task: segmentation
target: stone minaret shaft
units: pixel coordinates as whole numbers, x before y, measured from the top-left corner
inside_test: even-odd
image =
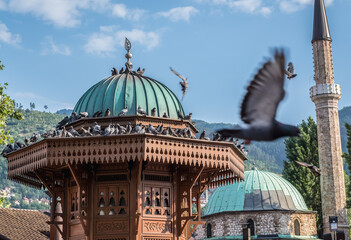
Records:
[[[320,180],[321,185],[323,220],[323,232],[326,233],[330,232],[329,225],[329,216],[338,216],[339,220],[339,229],[344,230],[348,240],[349,234],[346,207],[346,198],[344,178],[344,172],[342,155],[338,109],[338,102],[341,97],[341,90],[340,85],[334,83],[334,77],[331,41],[327,19],[323,0],[315,0],[314,13],[313,40],[312,38],[314,65],[314,69],[315,73],[314,77],[316,85],[310,88],[310,95],[316,106],[316,111],[318,135],[319,161],[321,172]]]

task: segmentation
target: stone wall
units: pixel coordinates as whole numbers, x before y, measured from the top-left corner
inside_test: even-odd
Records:
[[[316,223],[316,214],[312,212],[308,213],[297,213],[285,211],[259,211],[255,212],[244,212],[222,213],[216,214],[202,219],[207,223],[204,225],[199,225],[195,232],[195,239],[203,239],[207,237],[207,224],[210,223],[212,228],[212,237],[227,236],[242,236],[242,223],[246,223],[251,218],[254,222],[256,235],[268,235],[273,234],[290,235],[294,235],[294,222],[296,218],[300,224],[300,235],[305,236],[312,236],[317,234]]]

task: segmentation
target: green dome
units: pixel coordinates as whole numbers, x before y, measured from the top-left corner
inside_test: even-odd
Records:
[[[217,188],[210,198],[205,208],[204,215],[209,215],[222,212],[243,211],[278,210],[291,210],[310,211],[307,207],[302,196],[293,185],[283,178],[274,173],[256,170],[245,171],[245,181],[235,183],[235,184],[228,185]]]
[[[88,116],[92,117],[94,113],[100,111],[105,112],[109,108],[111,112],[111,116],[117,116],[119,112],[127,106],[128,106],[128,111],[127,115],[137,115],[137,109],[139,105],[146,111],[146,115],[151,116],[151,111],[155,106],[156,110],[156,116],[161,117],[166,112],[169,117],[174,119],[178,119],[177,111],[179,110],[184,116],[184,111],[180,102],[173,92],[163,84],[151,78],[139,75],[133,72],[119,74],[109,77],[97,83],[84,93],[77,103],[74,109],[75,112],[88,112]]]

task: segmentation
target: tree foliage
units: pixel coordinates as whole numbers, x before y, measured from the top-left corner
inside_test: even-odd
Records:
[[[310,116],[306,121],[302,121],[302,124],[299,126],[301,133],[299,138],[293,137],[287,138],[285,141],[285,150],[288,161],[284,161],[283,177],[289,181],[300,192],[304,199],[308,208],[317,212],[317,226],[319,237],[322,233],[322,226],[323,222],[322,217],[321,192],[320,187],[320,179],[314,175],[310,170],[296,164],[295,160],[304,162],[319,166],[318,147],[317,126],[314,120]]]
[[[2,144],[6,143],[9,138],[11,142],[13,140],[12,139],[6,128],[8,119],[14,118],[15,119],[19,120],[23,119],[23,115],[17,110],[15,108],[15,101],[13,100],[6,94],[4,92],[7,88],[8,84],[7,83],[1,84],[0,82],[0,144]],[[0,60],[0,70],[3,70],[4,66]]]
[[[343,157],[348,166],[349,173],[351,170],[351,125],[347,123],[345,123],[346,132],[347,136],[347,143],[346,145],[347,153],[343,153]],[[350,182],[351,180],[351,176],[349,176],[345,178],[346,188],[347,202],[346,202],[348,210],[351,208],[351,186]],[[349,214],[351,211],[349,210]]]

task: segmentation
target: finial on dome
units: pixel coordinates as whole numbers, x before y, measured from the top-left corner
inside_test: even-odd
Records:
[[[125,63],[126,69],[127,71],[131,71],[133,67],[133,65],[130,60],[132,58],[132,54],[130,52],[131,47],[132,47],[131,43],[126,36],[125,41],[125,48],[127,51],[126,55],[124,56],[127,58],[127,62]]]

